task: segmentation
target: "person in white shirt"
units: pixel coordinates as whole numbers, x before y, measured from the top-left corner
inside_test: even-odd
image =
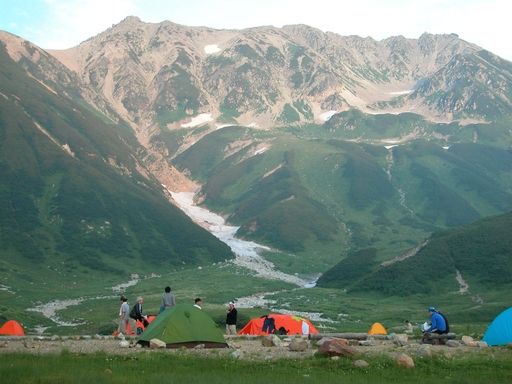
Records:
[[[202,309],[202,305],[203,303],[201,298],[196,298],[195,301],[194,307],[195,307],[201,310]]]

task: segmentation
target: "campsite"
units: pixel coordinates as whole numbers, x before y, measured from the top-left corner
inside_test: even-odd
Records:
[[[420,379],[422,383],[437,382],[479,382],[507,383],[512,378],[512,307],[498,315],[490,325],[482,340],[451,333],[441,343],[421,344],[418,329],[411,333],[396,333],[387,329],[380,323],[372,323],[367,332],[354,332],[321,334],[312,322],[299,316],[274,313],[250,319],[237,335],[226,336],[208,313],[189,304],[178,304],[155,317],[141,335],[109,335],[41,336],[25,335],[21,324],[11,320],[0,327],[0,374],[10,382],[32,381],[36,376],[39,382],[135,382],[139,371],[146,380],[165,380],[172,377],[172,382],[194,381],[216,383],[244,382],[249,383],[287,381],[312,383],[346,379],[351,382],[407,382]],[[276,328],[270,334],[261,330],[269,317]],[[278,334],[277,329],[285,328],[288,334]],[[26,361],[32,362],[27,370]]]

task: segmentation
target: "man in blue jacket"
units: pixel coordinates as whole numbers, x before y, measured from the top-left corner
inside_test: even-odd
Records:
[[[433,307],[429,307],[428,309],[431,319],[431,325],[424,331],[423,342],[427,342],[430,338],[430,334],[434,333],[439,334],[446,334],[449,332],[449,328],[448,323],[444,315],[442,314]]]
[[[434,307],[429,307],[428,310],[430,314],[431,318],[431,326],[424,332],[442,334],[448,333],[447,324],[447,323],[443,315],[438,312]]]

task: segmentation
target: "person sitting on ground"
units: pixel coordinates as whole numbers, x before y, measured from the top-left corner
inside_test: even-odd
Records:
[[[165,287],[164,294],[163,293],[160,309],[160,313],[161,313],[165,310],[170,308],[175,305],[175,297],[173,293],[172,294],[171,289],[169,286]]]
[[[433,307],[428,307],[428,311],[431,317],[431,324],[428,328],[424,330],[423,340],[424,342],[429,340],[432,333],[439,334],[448,334],[449,330],[447,321],[444,315],[443,315]]]
[[[147,316],[143,314],[142,303],[143,305],[143,298],[138,296],[136,304],[133,307],[130,313],[130,317],[135,320],[137,320],[143,323],[145,329],[149,324],[149,323],[147,319]]]
[[[201,298],[196,298],[194,301],[194,307],[195,307],[201,310],[202,308],[202,306],[203,302]]]

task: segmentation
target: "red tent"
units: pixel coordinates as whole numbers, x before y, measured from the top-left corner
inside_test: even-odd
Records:
[[[270,318],[274,320],[275,329],[273,333],[279,333],[279,329],[282,327],[286,330],[288,335],[305,334],[309,333],[311,334],[315,334],[319,333],[312,323],[307,319],[292,315],[280,314],[269,314],[268,316],[264,316],[259,318],[252,319],[237,333],[240,335],[246,334],[251,335],[265,335],[270,333],[267,331],[263,331],[263,327],[266,317]]]
[[[131,326],[129,322],[126,326],[126,335],[135,335],[135,333],[131,328]],[[143,322],[136,320],[136,327],[141,329],[144,330],[145,330],[145,328]],[[148,315],[147,318],[148,323],[151,323],[156,317],[156,315]],[[115,330],[113,334],[115,336],[117,336],[119,334],[118,330]]]
[[[23,327],[17,321],[13,320],[10,320],[3,324],[3,325],[0,329],[0,335],[9,336],[25,336],[25,333]]]

